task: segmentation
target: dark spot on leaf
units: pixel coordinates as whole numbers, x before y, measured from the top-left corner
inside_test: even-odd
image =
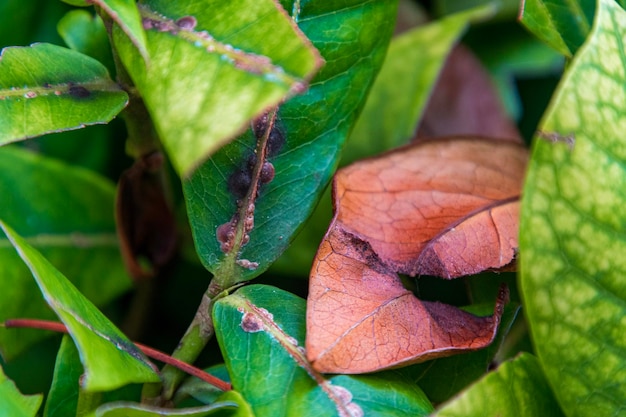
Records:
[[[241,328],[246,332],[252,333],[259,332],[263,330],[263,324],[259,317],[258,317],[253,313],[248,312],[243,315],[241,323]]]
[[[192,31],[196,27],[197,23],[197,21],[195,17],[191,16],[186,16],[177,20],[176,23],[181,29]]]
[[[275,170],[273,164],[269,162],[264,162],[261,171],[260,176],[260,180],[263,185],[272,181],[275,175]]]
[[[269,135],[267,143],[267,153],[266,151],[268,157],[275,156],[280,150],[283,146],[285,142],[285,137],[281,127],[279,125],[278,120],[276,120],[274,126]]]
[[[231,221],[223,224],[218,227],[216,231],[216,238],[220,244],[220,248],[224,253],[228,253],[232,248],[233,243],[235,236],[235,229],[237,222],[235,218]]]
[[[69,94],[73,97],[78,99],[82,99],[90,97],[91,94],[89,90],[82,86],[76,85],[71,85],[69,88]]]
[[[250,187],[252,179],[252,171],[248,168],[237,170],[229,177],[228,182],[228,188],[231,194],[235,196],[238,200],[244,197]]]

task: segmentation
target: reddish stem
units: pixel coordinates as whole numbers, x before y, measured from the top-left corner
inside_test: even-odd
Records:
[[[146,356],[177,368],[210,384],[223,391],[227,391],[232,389],[232,385],[202,370],[187,363],[174,358],[162,352],[139,343],[134,343]],[[4,327],[9,328],[30,328],[48,330],[63,333],[68,333],[67,327],[62,323],[52,321],[33,319],[9,319],[4,322]]]

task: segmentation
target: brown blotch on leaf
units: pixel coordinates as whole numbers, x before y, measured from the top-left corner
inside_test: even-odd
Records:
[[[253,313],[247,312],[243,315],[241,323],[241,327],[245,332],[252,333],[263,331],[263,324],[259,317],[258,317]]]
[[[76,85],[71,85],[69,88],[69,93],[73,98],[82,99],[87,98],[91,96],[91,92],[86,88],[82,86]]]
[[[266,184],[272,181],[275,175],[275,170],[273,164],[269,162],[264,162],[261,170],[260,177],[260,181],[262,184]]]
[[[163,156],[158,152],[154,152],[136,160],[132,167],[123,172],[118,183],[116,202],[116,222],[122,255],[127,268],[132,277],[136,279],[148,278],[153,276],[172,259],[176,251],[178,237],[173,212],[165,195],[162,176]]]
[[[176,23],[180,28],[186,30],[190,31],[194,30],[197,24],[197,19],[193,16],[186,16],[177,20]]]
[[[216,231],[216,238],[220,244],[220,248],[222,252],[227,253],[231,250],[234,242],[236,230],[237,221],[238,220],[234,219],[229,222],[223,224],[218,227]]]

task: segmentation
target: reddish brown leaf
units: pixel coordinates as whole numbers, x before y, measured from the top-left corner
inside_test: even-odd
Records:
[[[164,193],[162,178],[163,155],[155,152],[138,159],[133,166],[124,172],[120,178],[118,185],[116,203],[116,222],[123,260],[131,276],[135,279],[140,279],[154,276],[160,268],[166,265],[175,253],[177,242],[177,236],[174,216]]]
[[[428,141],[396,150],[380,157],[358,162],[337,172],[334,182],[335,217],[319,249],[311,272],[307,314],[307,356],[317,371],[336,373],[362,373],[423,361],[461,351],[485,347],[493,340],[507,295],[505,290],[500,294],[493,317],[479,318],[448,305],[421,301],[403,287],[397,272],[413,275],[434,275],[450,278],[508,266],[516,258],[519,198],[528,152],[520,145],[510,142],[468,137]]]
[[[521,143],[522,139],[515,125],[507,115],[487,71],[469,49],[459,45],[454,48],[446,62],[424,112],[423,116],[418,128],[417,139],[456,135],[475,135],[516,141]]]

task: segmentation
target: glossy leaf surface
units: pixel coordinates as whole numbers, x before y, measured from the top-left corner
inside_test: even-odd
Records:
[[[119,86],[110,79],[106,68],[97,61],[78,52],[50,44],[41,43],[26,47],[8,47],[3,49],[0,58],[0,145],[41,135],[47,133],[80,128],[90,124],[107,123],[121,111],[127,103],[129,97]]]
[[[545,115],[535,141],[523,196],[520,243],[521,259],[521,288],[537,355],[560,404],[567,416],[618,415],[622,412],[626,382],[626,370],[621,365],[626,359],[626,293],[624,285],[626,240],[625,221],[626,152],[623,145],[626,95],[622,86],[626,83],[623,40],[626,35],[626,13],[613,1],[601,0],[590,38],[580,49],[569,66]]]
[[[561,0],[554,1],[536,0],[525,0],[520,11],[520,20],[532,33],[559,52],[568,57],[572,57],[585,40],[590,30],[595,10],[596,0],[577,0],[573,1]]]
[[[425,416],[433,409],[419,388],[397,373],[363,376],[323,376],[311,368],[301,347],[304,339],[305,325],[305,301],[284,291],[268,286],[253,285],[239,290],[234,294],[219,300],[214,306],[214,318],[218,340],[231,376],[234,389],[238,390],[251,405],[256,415],[343,416],[367,415],[372,416]]]
[[[151,0],[141,3],[140,9],[147,36],[150,64],[147,68],[134,48],[119,31],[114,30],[114,41],[124,64],[143,98],[176,170],[182,175],[189,175],[200,163],[243,130],[249,121],[269,107],[304,89],[309,79],[322,63],[317,53],[273,0],[212,1],[201,3],[189,3]],[[273,33],[269,39],[265,33]]]
[[[305,94],[294,97],[280,107],[271,134],[273,145],[266,146],[267,156],[265,161],[251,161],[258,141],[252,131],[248,131],[234,142],[225,147],[200,168],[184,185],[190,219],[198,252],[204,265],[214,273],[231,277],[236,281],[251,279],[263,272],[286,248],[296,232],[312,211],[338,162],[339,152],[365,99],[365,95],[382,62],[395,20],[395,1],[344,1],[331,3],[317,2],[300,3],[299,13],[294,17],[301,29],[321,53],[326,63]],[[248,235],[249,242],[227,253],[222,250],[218,228],[232,222],[236,215],[238,224],[234,231],[243,236]],[[269,162],[273,168],[274,176],[270,182],[260,183],[252,180],[251,170],[262,162]],[[243,234],[241,228],[246,222],[240,213],[248,207],[254,203],[252,217],[253,227]],[[258,197],[249,199],[244,196],[253,185],[258,185]],[[291,2],[284,2],[286,9],[291,10]]]
[[[98,60],[110,70],[113,68],[113,58],[110,49],[109,39],[104,25],[100,17],[91,13],[86,10],[79,9],[68,12],[58,23],[57,28],[59,34],[70,48]]]
[[[514,261],[517,250],[519,196],[527,157],[526,149],[516,144],[477,138],[442,138],[399,149],[379,157],[358,162],[338,171],[334,184],[335,217],[319,249],[311,271],[307,312],[307,354],[317,370],[324,372],[363,373],[422,361],[464,350],[473,350],[487,346],[493,340],[508,292],[500,292],[493,317],[478,318],[448,305],[420,301],[403,286],[397,274],[441,276],[448,279],[492,269],[501,269]]]
[[[563,415],[558,406],[543,374],[538,360],[532,355],[525,353],[512,360],[501,365],[458,396],[442,406],[433,416],[440,417],[466,417],[509,416],[525,417],[546,416],[558,417]]]
[[[64,323],[78,347],[85,370],[85,376],[81,384],[87,392],[112,390],[131,383],[158,382],[159,378],[156,369],[134,345],[90,302],[56,269],[35,249],[1,220],[0,226],[32,273],[46,301]]]
[[[13,147],[2,147],[0,151],[0,193],[2,200],[0,207],[0,219],[10,224],[61,271],[65,275],[71,278],[74,285],[90,300],[97,305],[104,305],[130,288],[131,284],[120,256],[113,215],[115,188],[109,181],[87,170],[75,167]],[[34,297],[38,290],[30,272],[4,235],[0,231],[0,272],[4,278],[0,298],[0,320],[23,317],[46,319],[54,319],[54,314],[40,297]],[[36,341],[46,336],[45,332],[22,329],[0,329],[0,345],[5,359],[12,358]]]
[[[36,416],[44,396],[41,395],[31,395],[27,396],[20,393],[20,392],[13,382],[5,375],[1,366],[0,369],[0,414],[9,417],[32,417]]]

